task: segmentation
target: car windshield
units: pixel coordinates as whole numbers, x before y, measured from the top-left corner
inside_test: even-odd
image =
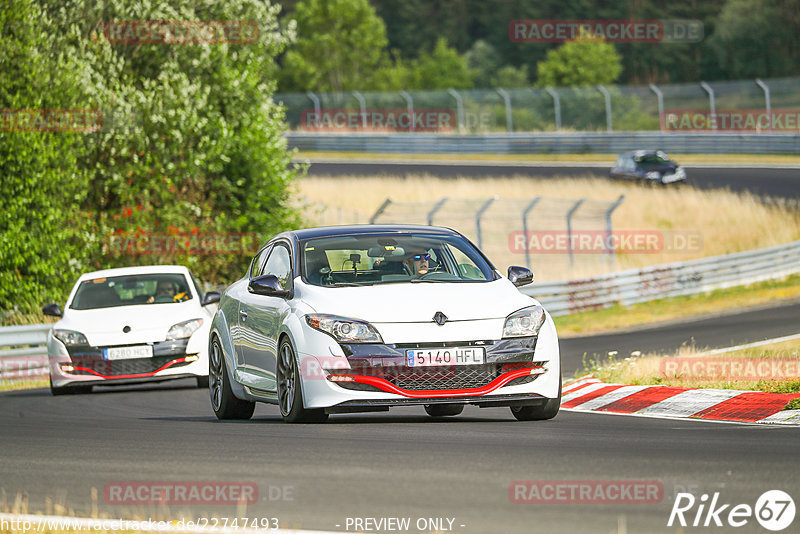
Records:
[[[641,155],[636,157],[637,162],[644,167],[649,166],[655,166],[662,165],[666,163],[670,163],[670,158],[666,154],[662,152],[652,153]]]
[[[184,275],[178,274],[162,273],[164,274],[146,274],[96,278],[81,281],[69,308],[79,310],[84,310],[134,305],[176,303],[190,300],[192,295]]]
[[[421,234],[385,235],[343,236],[312,239],[301,242],[303,278],[309,284],[320,286],[340,286],[424,282],[486,282],[494,279],[493,268],[469,242],[458,236],[437,236]]]

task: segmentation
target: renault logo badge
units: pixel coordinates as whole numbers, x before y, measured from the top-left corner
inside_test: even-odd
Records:
[[[434,321],[440,326],[444,325],[447,321],[448,319],[446,315],[440,311],[437,311],[435,315],[433,317],[433,321]]]

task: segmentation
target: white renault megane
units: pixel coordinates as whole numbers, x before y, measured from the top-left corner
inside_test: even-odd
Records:
[[[206,387],[208,380],[208,334],[214,311],[210,305],[219,301],[219,292],[202,293],[198,284],[187,268],[182,266],[143,266],[96,271],[82,275],[72,289],[63,312],[56,303],[43,307],[43,314],[61,317],[49,333],[47,343],[52,394],[89,392],[93,385],[127,384],[190,377],[195,377],[199,387]]]
[[[558,413],[561,394],[560,358],[556,331],[551,317],[535,300],[519,292],[516,287],[532,282],[532,271],[522,267],[510,267],[505,278],[471,242],[456,231],[439,227],[362,225],[298,230],[277,235],[255,255],[246,276],[225,289],[211,327],[209,342],[209,384],[212,407],[219,419],[246,419],[252,416],[256,402],[277,403],[285,422],[323,422],[329,414],[385,410],[397,406],[420,405],[433,417],[458,415],[466,404],[488,407],[507,406],[518,420],[550,419]]]

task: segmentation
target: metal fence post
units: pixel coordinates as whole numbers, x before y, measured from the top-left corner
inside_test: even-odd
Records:
[[[613,234],[613,230],[611,217],[613,212],[618,208],[625,199],[625,195],[621,195],[609,208],[605,214],[606,230],[606,245],[608,249],[609,259],[613,261],[615,257],[615,250],[611,244],[610,238]]]
[[[414,112],[413,98],[408,92],[404,90],[400,90],[399,93],[407,102],[407,107],[410,119],[409,131],[414,131],[415,127],[413,118]]]
[[[459,125],[459,132],[464,134],[464,115],[463,100],[458,92],[451,88],[446,91],[455,98],[457,106],[457,113]]]
[[[380,216],[391,203],[392,202],[390,198],[387,198],[370,218],[369,220],[369,224],[375,224],[376,219]]]
[[[713,88],[707,83],[701,80],[700,84],[702,88],[706,91],[709,96],[709,100],[710,114],[712,118],[712,129],[716,130],[717,126],[715,116],[716,113],[715,108],[715,94]]]
[[[598,85],[597,88],[603,95],[605,99],[606,117],[607,129],[608,133],[613,131],[612,122],[612,118],[611,111],[612,113],[611,100],[611,96],[608,90],[602,85]]]
[[[486,201],[476,213],[476,228],[477,234],[478,248],[482,248],[482,239],[481,222],[481,218],[484,213],[498,197],[494,196]]]
[[[765,107],[769,122],[769,131],[772,131],[772,126],[771,107],[770,90],[767,84],[760,79],[756,79],[755,81],[764,92],[765,98]]]
[[[319,98],[311,91],[306,91],[306,95],[312,102],[314,106],[315,113],[317,117],[320,117],[321,111],[321,107]]]
[[[358,91],[352,91],[352,93],[359,102],[361,115],[362,119],[362,126],[366,131],[367,127],[366,106],[365,99],[362,94]]]
[[[539,196],[534,198],[531,202],[525,209],[522,214],[522,219],[523,231],[525,247],[526,267],[531,268],[530,254],[528,233],[527,218],[529,213],[543,197]]]
[[[578,200],[568,212],[566,216],[567,235],[568,243],[568,252],[569,256],[570,266],[574,265],[573,249],[572,244],[572,218],[574,214],[582,204],[587,199],[583,198]]]
[[[448,199],[447,197],[443,197],[442,199],[437,202],[427,216],[427,224],[432,227],[433,224],[433,217],[445,203]]]
[[[666,119],[664,115],[664,104],[663,93],[656,85],[651,83],[649,86],[652,91],[656,94],[658,103],[659,122],[662,129],[664,128]]]
[[[556,130],[560,131],[562,126],[561,123],[561,112],[560,99],[558,94],[556,90],[552,87],[548,87],[544,89],[550,94],[553,99],[554,103],[555,118],[556,126]]]
[[[507,130],[509,133],[513,132],[513,122],[511,105],[510,96],[508,92],[501,88],[496,89],[496,91],[504,100],[507,126]]]

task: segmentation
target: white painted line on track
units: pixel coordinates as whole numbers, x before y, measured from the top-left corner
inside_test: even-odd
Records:
[[[630,395],[651,387],[653,386],[642,385],[644,386],[625,386],[601,396],[574,407],[575,408],[593,410],[600,408]]]
[[[777,338],[773,338],[751,343],[715,349],[694,355],[695,356],[704,356],[722,354],[733,351],[756,347],[799,339],[800,339],[800,333]]]
[[[732,390],[706,389],[692,389],[680,393],[636,412],[640,414],[673,416],[680,417],[689,417],[708,408],[715,406],[720,403],[742,394],[744,391]]]

